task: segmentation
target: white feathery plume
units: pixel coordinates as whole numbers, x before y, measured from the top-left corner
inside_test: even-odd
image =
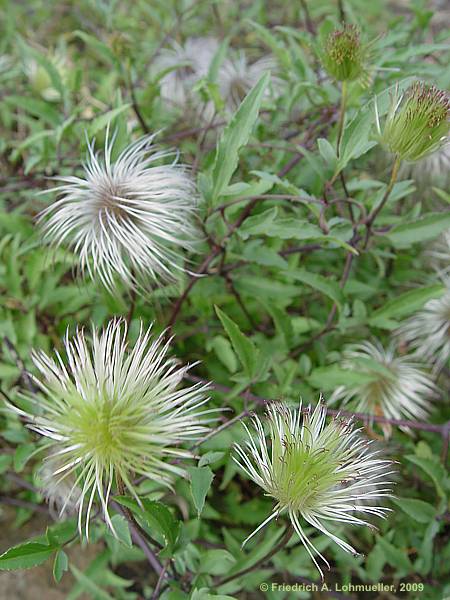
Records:
[[[161,72],[170,69],[168,73],[162,77],[160,88],[161,97],[168,102],[181,107],[192,101],[192,88],[199,80],[207,75],[212,60],[219,47],[217,39],[210,37],[200,37],[196,38],[188,38],[183,45],[173,40],[170,47],[162,49],[155,60],[154,66],[157,72]]]
[[[427,361],[434,365],[434,371],[438,373],[450,358],[450,277],[444,280],[446,288],[443,294],[438,298],[431,299],[418,311],[402,323],[396,332],[396,336],[411,347],[419,358]]]
[[[427,420],[432,407],[429,399],[437,394],[437,389],[432,379],[425,371],[417,361],[409,356],[396,356],[392,343],[386,350],[377,339],[374,343],[368,341],[350,346],[344,350],[343,356],[342,367],[362,375],[362,381],[356,383],[350,377],[348,384],[340,386],[335,390],[330,400],[332,402],[339,400],[345,403],[355,400],[355,411],[395,419]],[[388,424],[381,424],[382,428],[386,437],[390,436],[391,428]]]
[[[38,474],[41,483],[40,490],[48,505],[50,514],[55,520],[76,514],[77,510],[77,504],[80,500],[81,490],[78,486],[74,486],[75,480],[76,479],[74,474],[63,479],[54,477],[54,472],[60,469],[63,465],[58,460],[48,459],[43,462]]]
[[[422,190],[427,187],[432,186],[446,188],[450,182],[450,144],[448,142],[431,154],[416,162],[410,163],[404,163],[401,168],[400,175],[404,178],[412,178],[416,183],[418,188]]]
[[[103,158],[94,151],[95,140],[88,144],[88,155],[83,177],[61,176],[54,178],[62,184],[54,189],[61,196],[39,215],[45,238],[56,246],[69,246],[78,257],[79,269],[94,279],[98,278],[107,289],[114,290],[118,279],[131,288],[148,289],[149,284],[175,281],[183,269],[183,252],[195,252],[195,242],[199,237],[194,222],[196,210],[196,193],[194,183],[183,166],[175,164],[157,164],[172,154],[167,151],[158,151],[153,144],[154,135],[144,137],[128,146],[113,162],[112,155],[115,136],[110,139],[108,127]]]
[[[194,105],[193,88],[196,83],[207,75],[213,59],[219,48],[219,42],[213,38],[188,38],[183,46],[173,41],[171,48],[162,50],[154,64],[159,72],[169,68],[173,69],[161,79],[161,97],[165,100],[179,106]],[[217,81],[227,112],[235,112],[245,96],[267,71],[275,72],[277,64],[274,58],[267,56],[261,58],[252,63],[249,62],[245,52],[241,50],[237,52],[231,49],[227,58],[223,61],[218,70]],[[196,114],[204,120],[210,120],[214,115],[214,107],[211,102],[196,109]],[[278,91],[282,83],[276,76],[272,76],[272,87],[274,92]]]
[[[178,446],[184,442],[196,439],[209,431],[208,422],[215,420],[211,415],[217,409],[205,409],[207,385],[198,384],[183,388],[179,386],[190,366],[179,366],[175,359],[167,357],[170,341],[163,342],[164,333],[152,340],[151,330],[142,330],[132,348],[127,344],[127,327],[121,319],[114,319],[101,332],[93,328],[91,341],[86,340],[83,330],[78,330],[74,338],[66,337],[64,342],[67,359],[66,364],[57,351],[55,360],[42,351],[32,353],[33,361],[41,376],[34,379],[40,393],[25,396],[36,409],[31,413],[9,404],[9,408],[27,420],[29,428],[45,438],[42,448],[48,453],[47,461],[54,466],[56,462],[60,465],[51,472],[55,487],[73,480],[61,509],[62,514],[76,497],[80,535],[84,516],[86,536],[88,537],[90,513],[95,499],[99,502],[107,525],[114,531],[108,510],[108,504],[113,488],[122,494],[127,491],[139,501],[138,492],[133,481],[135,477],[144,477],[164,486],[170,486],[175,477],[186,477],[186,471],[178,459],[175,465],[167,459],[192,458],[191,452]]]
[[[267,436],[264,430],[264,422],[256,415],[251,419],[255,435],[244,425],[249,439],[242,445],[236,445],[237,463],[249,477],[263,489],[266,494],[275,500],[276,504],[270,516],[245,540],[244,544],[267,524],[282,514],[287,514],[295,531],[323,577],[316,555],[329,567],[328,563],[315,547],[304,530],[305,523],[327,536],[346,551],[356,554],[355,549],[325,526],[324,522],[373,526],[364,519],[364,515],[383,516],[388,509],[373,505],[375,501],[390,495],[389,467],[390,461],[379,458],[379,452],[370,447],[371,443],[360,436],[351,422],[337,416],[326,425],[326,407],[321,401],[312,412],[310,408],[302,410],[301,402],[298,409],[290,409],[282,403],[268,404],[265,422],[269,430]]]
[[[441,279],[445,279],[449,278],[450,272],[450,229],[447,229],[439,235],[439,236],[429,247],[424,253],[430,265],[437,273]]]
[[[236,56],[225,59],[219,70],[218,83],[227,108],[231,112],[235,112],[246,95],[267,71],[275,72],[276,68],[276,62],[273,57],[267,56],[263,57],[252,63],[249,62],[245,53],[241,50]],[[278,92],[282,81],[275,76],[272,76],[271,81],[274,93]]]

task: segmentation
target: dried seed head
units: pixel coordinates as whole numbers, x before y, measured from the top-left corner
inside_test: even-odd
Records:
[[[120,280],[129,288],[147,292],[152,284],[175,281],[184,269],[184,252],[195,252],[200,236],[195,224],[197,198],[194,183],[184,167],[176,164],[159,164],[173,153],[156,149],[153,143],[154,135],[147,136],[131,144],[113,162],[112,157],[114,135],[111,140],[107,131],[103,157],[98,156],[94,148],[95,139],[88,145],[88,161],[84,168],[84,177],[66,176],[57,178],[62,184],[55,189],[61,196],[38,216],[45,238],[54,246],[70,247],[78,258],[78,268],[113,291]]]
[[[437,389],[432,379],[418,363],[415,359],[408,356],[396,356],[392,345],[386,349],[377,340],[373,343],[367,341],[360,344],[356,344],[348,347],[344,350],[342,366],[355,374],[357,378],[348,377],[350,382],[337,388],[333,394],[332,400],[340,400],[344,403],[355,401],[355,411],[396,419],[405,419],[422,420],[427,419],[432,407],[429,401],[430,397],[436,396]],[[385,436],[389,437],[392,429],[387,424],[382,426]]]

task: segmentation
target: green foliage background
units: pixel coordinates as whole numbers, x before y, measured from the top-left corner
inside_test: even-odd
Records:
[[[49,176],[79,173],[89,138],[96,137],[100,148],[109,122],[118,130],[117,151],[147,131],[158,132],[158,144],[177,148],[198,181],[203,241],[191,264],[203,277],[154,289],[147,298],[137,297],[131,321],[131,338],[137,334],[140,319],[161,331],[173,320],[173,351],[184,363],[199,361],[191,376],[214,382],[212,403],[229,408],[224,420],[248,410],[262,410],[261,398],[315,403],[321,391],[326,397],[349,376],[338,366],[344,344],[378,337],[386,343],[398,323],[444,289],[422,254],[425,246],[450,226],[445,172],[431,181],[416,181],[405,174],[395,185],[366,250],[354,238],[363,234],[352,222],[340,178],[332,175],[343,171],[356,218],[378,204],[384,192],[392,160],[374,141],[374,95],[384,113],[395,83],[403,87],[415,76],[446,90],[450,81],[448,29],[441,2],[373,0],[295,2],[275,1],[149,1],[3,2],[0,44],[0,185],[0,387],[13,402],[29,383],[30,348],[57,349],[66,330],[91,323],[102,325],[113,315],[128,315],[132,301],[126,289],[113,297],[91,281],[73,278],[74,257],[61,252],[51,258],[33,219],[55,196],[39,193],[53,186]],[[147,482],[139,490],[147,499],[143,509],[129,506],[164,547],[160,559],[171,559],[177,576],[160,590],[163,599],[330,597],[327,592],[259,591],[261,582],[317,581],[318,575],[303,546],[294,538],[267,563],[258,564],[283,535],[283,522],[274,522],[243,551],[240,542],[271,512],[272,502],[241,475],[230,457],[232,443],[242,438],[243,430],[237,421],[201,445],[198,462],[190,468],[191,481],[178,481],[174,493],[166,493]],[[396,499],[388,500],[392,511],[376,532],[348,527],[345,534],[362,555],[348,556],[323,535],[316,536],[316,546],[333,564],[326,580],[332,591],[347,583],[371,584],[380,581],[397,586],[396,594],[337,592],[339,597],[442,599],[450,595],[449,480],[439,431],[417,430],[412,437],[393,425],[393,438],[383,443],[386,454],[398,461]],[[127,524],[119,513],[115,514],[120,540],[113,539],[100,520],[93,525],[93,538],[102,550],[83,573],[68,560],[67,548],[79,545],[74,518],[54,524],[49,515],[47,532],[0,557],[0,569],[28,568],[53,559],[56,582],[70,570],[75,584],[67,598],[151,598],[157,582],[140,549],[132,544]],[[211,127],[196,123],[190,112],[167,106],[158,93],[162,74],[154,71],[154,57],[162,46],[196,36],[213,36],[222,40],[224,57],[238,47],[254,59],[271,52],[277,62],[277,81],[262,78],[232,120],[220,96],[214,69],[197,86],[198,102],[214,101],[219,117]],[[350,83],[346,121],[339,160],[335,153],[340,87],[322,72],[314,47],[331,22],[339,25],[342,5],[346,20],[359,24],[366,40],[374,39],[370,86]],[[14,527],[21,528],[44,503],[37,484],[36,437],[6,411],[0,416],[2,453],[0,459],[1,499],[17,501]],[[430,418],[435,425],[449,422],[448,371],[444,369],[438,382],[442,393]],[[248,574],[220,586],[221,579],[254,565]],[[278,94],[263,94],[265,86],[277,87]],[[64,57],[56,66],[51,56]]]

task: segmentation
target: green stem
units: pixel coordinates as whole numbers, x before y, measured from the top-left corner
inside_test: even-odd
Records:
[[[393,166],[391,174],[390,180],[386,189],[383,197],[380,203],[372,209],[368,216],[366,220],[366,235],[364,244],[364,248],[366,247],[370,236],[370,232],[373,224],[376,218],[385,205],[388,199],[397,180],[398,176],[399,169],[401,164],[401,159],[399,155],[396,155]]]
[[[338,0],[339,18],[342,24],[343,22],[343,25],[346,21],[346,17],[343,0]]]
[[[347,83],[345,80],[342,82],[341,95],[340,112],[339,117],[337,138],[336,151],[338,158],[340,154],[340,149],[343,132],[344,128],[346,107],[347,103]]]

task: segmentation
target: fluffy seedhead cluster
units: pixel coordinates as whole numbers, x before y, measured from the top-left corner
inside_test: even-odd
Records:
[[[378,114],[376,116],[378,132],[381,140],[388,149],[402,160],[411,161],[416,161],[439,149],[446,141],[449,130],[450,102],[447,94],[433,86],[429,86],[422,82],[415,82],[401,97],[396,90],[382,130]]]
[[[211,62],[219,47],[219,43],[215,38],[207,37],[200,37],[196,38],[188,38],[183,45],[174,40],[169,48],[163,48],[156,58],[154,67],[157,73],[165,73],[161,79],[160,88],[161,97],[167,102],[176,106],[184,106],[192,100],[191,95],[192,88],[201,78],[206,77]]]
[[[322,575],[323,575],[315,557],[317,553],[328,566],[324,557],[319,553],[305,533],[303,521],[329,537],[345,551],[356,554],[355,549],[324,526],[324,521],[372,526],[354,513],[383,516],[387,509],[372,505],[376,500],[389,494],[388,467],[389,461],[379,458],[378,452],[370,449],[370,443],[363,439],[349,421],[336,417],[326,424],[326,407],[320,402],[312,412],[310,408],[291,409],[280,403],[268,405],[266,419],[268,434],[264,432],[264,424],[256,414],[252,420],[256,437],[246,428],[248,439],[243,446],[236,445],[237,456],[236,461],[248,476],[276,501],[272,514],[249,536],[248,540],[273,519],[287,512],[294,529]]]
[[[113,161],[112,157],[114,138],[110,139],[107,133],[103,159],[94,152],[95,139],[88,146],[88,157],[83,178],[74,176],[57,177],[61,185],[54,189],[62,196],[41,213],[40,219],[46,239],[56,246],[69,246],[78,257],[79,270],[95,279],[99,279],[107,289],[114,290],[118,281],[124,282],[127,287],[143,290],[149,288],[153,282],[174,281],[183,270],[184,252],[193,252],[199,236],[194,221],[196,210],[196,196],[194,184],[184,167],[176,164],[160,164],[173,153],[157,150],[153,144],[154,136],[147,136],[131,144]]]
[[[274,71],[276,64],[274,59],[269,56],[265,56],[254,62],[250,63],[245,53],[241,51],[233,59],[225,60],[221,66],[219,73],[219,85],[222,97],[224,98],[226,106],[231,112],[235,111],[253,86],[257,83],[264,74],[269,71]],[[282,84],[281,79],[272,76],[271,80],[273,90],[279,89]]]
[[[76,483],[76,478],[73,473],[63,478],[55,477],[54,473],[60,469],[64,465],[59,460],[49,457],[44,461],[38,473],[40,484],[40,491],[48,505],[49,511],[53,519],[57,520],[77,513],[77,506],[80,500],[81,488]]]
[[[446,288],[441,297],[429,300],[421,310],[414,314],[401,325],[397,332],[398,338],[409,345],[415,352],[417,356],[433,364],[435,371],[439,371],[446,363],[450,357],[450,280],[446,278]]]
[[[435,270],[439,277],[445,281],[449,281],[450,275],[450,229],[447,229],[432,243],[430,245],[424,253],[431,268]]]
[[[361,42],[360,33],[357,27],[353,25],[344,25],[343,29],[336,30],[329,35],[326,41],[325,47],[321,53],[322,62],[324,67],[333,78],[339,81],[351,81],[359,78],[365,73],[366,49]]]
[[[409,179],[413,179],[419,194],[421,194],[431,186],[440,188],[446,190],[450,184],[450,143],[446,142],[444,145],[431,154],[427,155],[419,161],[410,163],[404,163],[400,172],[401,178]],[[447,266],[450,264],[449,258],[450,254],[447,253]]]
[[[144,477],[165,486],[170,486],[174,476],[186,476],[182,464],[173,464],[167,459],[191,457],[190,452],[178,446],[182,442],[195,439],[207,431],[211,410],[202,408],[207,400],[205,386],[197,385],[186,388],[179,387],[188,367],[179,367],[174,359],[167,357],[168,342],[164,343],[162,336],[152,340],[150,331],[141,331],[135,344],[131,349],[126,342],[127,328],[121,320],[114,320],[102,331],[92,330],[92,339],[88,342],[82,330],[71,340],[66,335],[65,344],[67,367],[57,352],[55,360],[43,352],[33,354],[33,361],[40,374],[36,381],[41,393],[37,396],[26,396],[36,410],[30,413],[14,406],[9,407],[26,419],[30,428],[46,439],[41,448],[47,452],[48,466],[53,465],[51,489],[46,473],[46,487],[52,499],[56,490],[60,491],[62,482],[73,482],[70,490],[65,489],[65,498],[61,512],[76,498],[80,533],[84,514],[88,536],[89,518],[94,500],[99,500],[107,525],[114,530],[108,511],[108,503],[112,489],[127,491],[137,498],[137,493],[133,481],[134,477]]]
[[[219,49],[219,42],[213,38],[189,38],[183,45],[173,42],[170,48],[161,51],[155,63],[155,68],[158,73],[168,70],[167,74],[162,77],[160,87],[162,98],[168,102],[183,108],[190,106],[199,118],[209,122],[214,118],[215,108],[212,102],[201,103],[195,92],[195,86],[206,76]],[[230,112],[234,112],[248,92],[267,71],[274,70],[276,63],[272,57],[266,56],[254,62],[249,61],[244,51],[240,51],[225,58],[219,66],[216,77],[216,82],[226,110]],[[274,90],[282,84],[280,79],[273,77],[272,82]]]
[[[431,411],[431,406],[429,399],[436,394],[437,390],[431,378],[421,367],[418,361],[406,356],[396,356],[393,345],[386,349],[378,342],[364,342],[345,349],[343,358],[342,367],[351,371],[359,376],[357,382],[350,377],[348,384],[340,386],[334,392],[332,400],[339,400],[345,403],[355,400],[355,410],[364,413],[395,419],[426,419]],[[382,428],[386,437],[391,434],[391,425],[382,423]]]

